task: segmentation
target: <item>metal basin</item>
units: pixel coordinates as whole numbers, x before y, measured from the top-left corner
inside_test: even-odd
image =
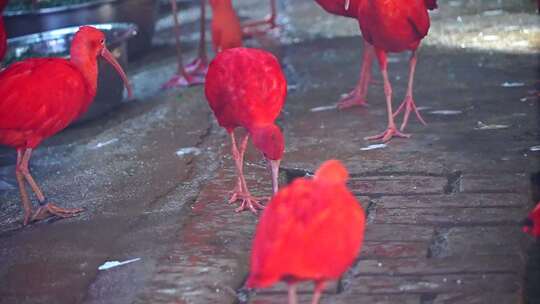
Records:
[[[154,28],[158,13],[159,0],[96,0],[80,4],[75,4],[34,10],[4,11],[4,17],[8,38],[11,38],[34,33],[38,33],[55,29],[85,24],[92,24],[122,22],[135,23],[138,27],[138,35],[130,42],[128,50],[130,56],[138,56],[151,47],[152,38],[154,34]]]
[[[10,39],[8,41],[8,52],[4,61],[9,64],[15,61],[19,61],[31,57],[68,57],[72,38],[79,27],[77,26],[49,31],[37,34],[28,35]],[[86,114],[81,117],[76,123],[78,123],[92,119],[110,111],[121,103],[123,99],[124,84],[112,66],[102,59],[99,59],[98,66],[99,71],[98,82],[98,89],[96,97]],[[93,26],[103,31],[106,35],[107,47],[113,54],[121,65],[125,68],[128,62],[127,49],[127,41],[136,34],[137,27],[133,24],[121,23],[113,23],[109,24],[99,24]]]

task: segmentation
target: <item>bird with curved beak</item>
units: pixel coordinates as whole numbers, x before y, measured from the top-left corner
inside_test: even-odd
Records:
[[[278,174],[280,161],[284,152],[284,137],[279,127],[275,125],[275,120],[279,115],[284,104],[287,90],[287,84],[283,72],[277,59],[271,54],[262,50],[239,47],[225,50],[219,53],[210,64],[205,83],[205,92],[208,102],[220,125],[225,128],[230,135],[232,143],[232,154],[236,165],[237,177],[236,185],[229,200],[230,204],[241,199],[243,204],[235,210],[239,212],[248,209],[255,213],[260,209],[264,208],[259,199],[251,195],[247,187],[243,172],[243,160],[249,137],[251,136],[255,147],[264,155],[272,175],[272,185],[274,194],[278,191]],[[237,127],[244,127],[247,132],[238,148],[234,132]]]
[[[43,219],[52,215],[63,218],[73,216],[84,210],[80,209],[65,209],[57,206],[48,200],[30,173],[29,162],[33,150],[44,140],[54,135],[65,128],[73,121],[85,113],[94,99],[97,91],[98,64],[97,57],[101,56],[114,67],[124,82],[131,98],[132,90],[127,77],[120,65],[105,46],[105,35],[98,29],[88,26],[82,26],[73,38],[70,50],[70,59],[58,58],[33,58],[15,63],[0,72],[0,144],[15,148],[17,152],[17,159],[15,171],[24,212],[24,225],[34,220]],[[32,205],[26,190],[26,183],[30,186],[39,201],[40,206],[34,214]]]

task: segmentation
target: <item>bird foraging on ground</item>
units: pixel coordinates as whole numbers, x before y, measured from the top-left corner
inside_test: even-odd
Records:
[[[540,239],[540,202],[538,202],[535,208],[530,212],[528,216],[525,220],[523,224],[523,231],[538,239]]]
[[[58,207],[47,199],[29,171],[29,161],[33,150],[44,140],[62,130],[87,110],[96,95],[98,70],[97,56],[100,56],[107,60],[117,71],[123,80],[131,97],[131,89],[126,75],[112,54],[106,49],[104,33],[90,26],[83,26],[76,33],[71,44],[70,59],[56,58],[34,58],[15,63],[0,72],[0,144],[12,147],[17,150],[17,159],[15,172],[20,192],[21,201],[25,212],[24,225],[28,224],[30,220],[38,220],[53,215],[61,217],[70,217],[82,211],[81,209],[65,209]],[[29,185],[39,201],[40,206],[34,214],[32,211],[32,206],[25,187],[25,182]]]
[[[387,130],[380,134],[365,139],[387,141],[394,137],[410,137],[402,132],[406,126],[411,112],[413,111],[422,124],[426,124],[419,112],[413,99],[413,82],[417,58],[416,51],[422,39],[427,35],[430,25],[430,20],[427,10],[435,9],[437,5],[436,0],[388,0],[384,1],[372,0],[359,0],[358,11],[359,22],[363,37],[369,43],[374,46],[375,54],[378,59],[384,82],[384,91],[386,99],[388,120]],[[404,100],[394,114],[392,111],[392,90],[387,71],[387,52],[402,52],[407,50],[411,51],[407,92]],[[402,111],[404,111],[404,118],[400,129],[398,132],[393,119]]]
[[[251,137],[254,145],[264,156],[271,171],[273,192],[276,193],[278,189],[278,174],[279,166],[284,150],[284,136],[275,122],[285,102],[287,88],[287,84],[278,60],[271,54],[262,50],[241,47],[224,50],[215,57],[210,64],[206,79],[205,92],[209,105],[216,117],[219,124],[226,129],[232,140],[232,155],[234,159],[238,178],[231,197],[229,201],[242,200],[242,204],[236,211],[242,211],[248,209],[256,213],[257,209],[263,208],[258,199],[252,196],[248,190],[243,172],[243,159],[249,137]],[[234,131],[238,126],[246,129],[247,133],[238,147],[236,141]]]
[[[315,281],[315,291],[312,303],[317,303],[327,281],[338,279],[352,264],[359,252],[364,236],[365,214],[360,204],[346,187],[348,173],[345,167],[338,160],[331,160],[322,164],[315,174],[314,179],[299,178],[283,189],[273,198],[262,215],[256,230],[252,248],[250,273],[247,282],[247,288],[265,288],[280,280],[289,284],[289,304],[296,303],[295,284],[300,281]]]
[[[343,109],[355,106],[363,106],[367,105],[367,98],[368,88],[371,81],[371,74],[374,51],[372,46],[362,38],[364,47],[363,56],[359,81],[354,89],[343,97],[338,104],[338,109]],[[323,9],[332,14],[352,18],[358,20],[358,7],[360,0],[315,0]]]

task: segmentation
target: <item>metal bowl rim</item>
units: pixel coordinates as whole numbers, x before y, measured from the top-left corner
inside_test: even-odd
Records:
[[[82,26],[86,26],[85,25],[66,27],[43,32],[20,36],[8,39],[8,45],[17,44],[31,44],[38,43],[43,41],[65,36],[69,34],[74,34]],[[102,23],[100,24],[89,24],[88,26],[91,26],[103,31],[107,31],[115,29],[124,30],[123,34],[106,41],[108,45],[114,45],[126,41],[137,34],[138,28],[136,24],[130,23]]]
[[[73,10],[106,4],[122,1],[127,1],[125,0],[96,0],[90,2],[75,4],[64,5],[55,7],[45,8],[33,10],[19,10],[15,11],[5,10],[3,14],[6,17],[29,15],[51,14],[56,13]]]

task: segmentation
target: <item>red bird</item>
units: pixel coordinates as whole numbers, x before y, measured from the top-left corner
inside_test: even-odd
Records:
[[[534,209],[530,213],[524,222],[523,229],[524,232],[529,234],[536,238],[540,239],[540,202],[538,202],[538,203]]]
[[[70,51],[71,59],[53,58],[34,58],[15,63],[0,72],[0,144],[12,147],[17,150],[17,160],[15,172],[20,192],[21,200],[25,212],[24,225],[28,224],[30,219],[35,220],[44,218],[51,214],[61,217],[69,217],[82,211],[81,209],[65,209],[58,207],[47,199],[30,173],[28,165],[32,152],[42,141],[62,130],[87,110],[96,95],[98,70],[97,57],[102,56],[116,69],[126,84],[131,97],[131,89],[126,76],[121,67],[105,46],[105,35],[100,31],[90,26],[83,26],[78,30],[73,39]],[[32,216],[32,206],[25,188],[25,180],[30,186],[41,205]]]
[[[315,291],[312,303],[317,303],[327,280],[337,280],[352,264],[360,250],[364,235],[365,221],[364,211],[357,200],[346,187],[348,173],[345,167],[338,160],[331,160],[322,164],[312,180],[304,178],[298,178],[289,186],[281,190],[272,200],[262,215],[256,231],[251,254],[251,270],[247,282],[247,288],[265,288],[280,280],[289,284],[289,303],[296,303],[295,284],[300,281],[311,280],[315,282]]]
[[[368,42],[363,39],[364,48],[362,64],[359,82],[353,90],[342,98],[338,104],[338,109],[343,109],[355,106],[363,106],[367,104],[367,96],[369,84],[371,80],[371,70],[374,52],[372,47]],[[358,19],[358,8],[360,0],[315,0],[319,5],[328,12],[332,14]]]
[[[226,49],[240,47],[243,45],[242,40],[242,32],[239,20],[230,0],[209,0],[212,8],[212,22],[211,26],[213,47],[216,53]]]
[[[8,0],[0,0],[0,61],[2,61],[5,55],[7,48],[7,37],[2,13],[5,8],[7,4]],[[1,68],[1,63],[0,66]]]
[[[367,137],[366,139],[387,141],[394,137],[408,137],[410,136],[397,130],[393,118],[405,109],[404,120],[399,130],[403,131],[407,123],[411,110],[415,112],[419,120],[425,125],[424,121],[418,111],[414,102],[412,93],[414,74],[417,60],[416,51],[422,39],[427,35],[430,25],[430,20],[427,10],[437,8],[436,0],[388,0],[384,1],[374,0],[359,0],[358,13],[360,28],[365,40],[374,46],[376,55],[378,59],[384,82],[384,90],[387,104],[388,126],[386,131],[376,136]],[[392,90],[387,71],[387,52],[401,52],[411,49],[412,53],[410,60],[409,79],[406,97],[395,113],[392,112]]]
[[[206,79],[205,92],[207,100],[219,123],[230,134],[232,142],[232,154],[235,161],[238,178],[229,203],[242,199],[242,204],[236,211],[242,211],[248,209],[256,213],[256,209],[263,209],[257,198],[250,196],[243,173],[243,158],[249,137],[252,137],[254,146],[263,154],[269,165],[272,177],[273,193],[278,192],[278,174],[279,166],[284,150],[284,137],[278,126],[274,122],[279,115],[286,99],[287,84],[278,60],[272,55],[266,51],[241,47],[225,50],[219,53],[210,64]],[[248,130],[238,150],[234,132],[236,127],[242,127]]]

